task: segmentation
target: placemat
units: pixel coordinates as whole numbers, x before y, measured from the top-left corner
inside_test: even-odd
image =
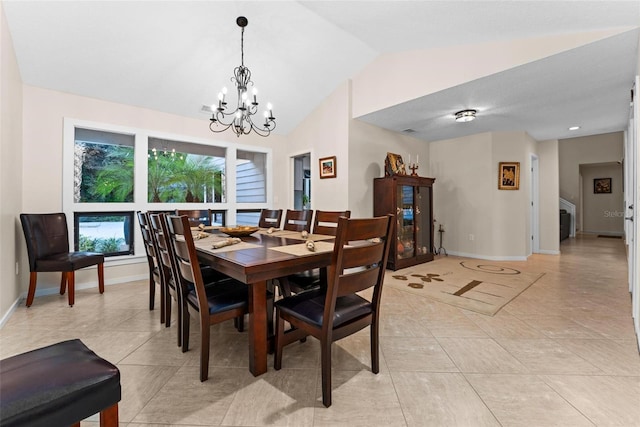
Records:
[[[335,239],[335,236],[318,234],[310,234],[305,238],[302,237],[301,232],[291,232],[295,234],[289,235],[287,235],[286,238],[297,240],[301,240],[305,241],[310,239],[314,241]]]
[[[250,243],[246,242],[242,242],[235,244],[216,249],[212,248],[212,244],[217,241],[223,240],[226,238],[218,238],[213,236],[210,238],[206,238],[193,241],[195,245],[199,250],[213,254],[224,252],[255,248],[261,246],[258,244]]]
[[[275,247],[269,248],[269,249],[278,251],[297,256],[302,256],[313,255],[314,253],[318,253],[329,252],[333,251],[334,244],[331,242],[326,242],[320,241],[318,242],[314,242],[316,250],[313,252],[306,248],[306,243],[305,243]]]
[[[264,228],[257,231],[258,234],[262,234],[277,237],[289,237],[289,235],[294,234],[299,234],[299,232],[287,230],[275,230],[271,233],[267,233],[268,229]]]

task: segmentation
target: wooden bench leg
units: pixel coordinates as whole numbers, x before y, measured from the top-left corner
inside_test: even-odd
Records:
[[[30,279],[28,292],[26,304],[27,307],[31,306],[33,302],[35,293],[37,277],[37,272],[33,271],[35,272],[30,272]]]
[[[100,412],[100,427],[118,427],[119,423],[118,406],[118,402],[110,407],[105,409]]]
[[[71,271],[66,273],[67,281],[68,293],[69,305],[72,306],[74,305],[75,295],[75,271]]]
[[[67,272],[65,272],[63,271],[61,276],[60,289],[59,291],[60,295],[64,295],[65,291],[66,293],[67,279]]]

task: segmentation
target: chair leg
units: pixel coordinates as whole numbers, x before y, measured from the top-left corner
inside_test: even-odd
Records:
[[[165,302],[166,294],[164,281],[161,276],[159,285],[160,303],[160,318],[161,324],[166,324],[166,300]],[[154,294],[153,298],[155,301],[155,290],[156,284],[154,280],[153,286],[154,290],[153,294]]]
[[[172,307],[172,297],[168,290],[168,288],[165,294],[164,319],[165,327],[169,328],[171,323]]]
[[[68,293],[69,305],[72,306],[74,305],[75,293],[75,271],[71,271],[66,273],[68,286]]]
[[[379,374],[379,351],[378,334],[379,336],[378,329],[378,322],[374,319],[370,327],[371,357],[371,369],[374,374]]]
[[[149,282],[149,311],[153,311],[155,307],[155,299],[156,283],[155,281],[153,272],[151,268],[150,267]],[[161,310],[161,318],[162,316],[162,308]]]
[[[210,327],[209,322],[205,322],[201,315],[200,320],[200,326],[201,328],[200,333],[201,337],[200,362],[200,381],[203,382],[208,379],[209,349],[210,341]]]
[[[100,294],[104,293],[104,264],[100,262],[97,266],[98,277],[99,291]]]
[[[182,308],[182,320],[178,327],[182,329],[182,351],[183,353],[188,351],[189,345],[190,323],[190,314],[187,307],[183,305]]]
[[[105,409],[100,412],[100,427],[118,427],[119,423],[118,404],[117,403]]]
[[[331,341],[327,340],[323,338],[321,341],[321,351],[322,387],[323,403],[325,407],[330,407],[331,405]]]
[[[59,291],[60,295],[64,295],[65,291],[66,291],[67,281],[67,272],[62,272],[61,275],[60,289]]]
[[[276,319],[275,342],[274,367],[275,370],[280,370],[282,363],[282,357],[284,342],[284,320],[278,313],[278,309],[276,309]]]
[[[184,307],[178,302],[176,302],[177,318],[177,345],[179,348],[182,344],[183,325]]]
[[[30,273],[30,277],[28,293],[26,302],[26,306],[29,307],[32,305],[34,299],[36,286],[37,276],[37,272],[33,271],[31,272]]]

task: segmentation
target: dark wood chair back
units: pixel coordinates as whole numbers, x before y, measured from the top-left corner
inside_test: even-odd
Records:
[[[350,218],[351,210],[343,211],[326,211],[316,210],[313,225],[313,234],[331,235],[335,236],[337,232],[338,218],[343,217]]]
[[[156,247],[149,222],[149,213],[138,211],[137,216],[140,227],[149,269],[149,310],[154,310],[155,306],[155,296],[156,284],[159,285],[161,292],[161,297],[160,318],[161,324],[165,322],[164,308],[162,294],[162,287],[163,289],[161,272],[159,268],[159,261]]]
[[[292,210],[288,209],[286,212],[284,223],[282,228],[285,230],[294,231],[301,231],[305,230],[310,232],[311,228],[312,221],[313,215],[313,210]]]
[[[281,220],[282,214],[282,209],[277,209],[273,210],[267,209],[262,209],[260,217],[258,224],[259,227],[264,228],[279,228]]]
[[[214,283],[209,283],[205,287],[189,222],[187,216],[169,216],[166,223],[169,242],[173,249],[172,269],[176,284],[180,289],[180,302],[182,306],[182,351],[188,350],[189,338],[190,312],[194,313],[199,318],[200,332],[200,381],[208,380],[208,374],[210,339],[210,326],[227,320],[239,318],[248,312],[248,289],[247,285],[230,278],[222,279]]]
[[[66,215],[62,213],[32,214],[22,213],[20,218],[26,242],[29,262],[30,276],[29,288],[26,303],[30,307],[34,300],[38,272],[61,272],[60,294],[64,294],[68,288],[69,305],[74,306],[75,290],[75,271],[86,267],[96,265],[98,273],[98,285],[100,294],[104,292],[104,254],[95,252],[69,252],[68,229]]]
[[[320,340],[321,348],[323,403],[327,407],[331,405],[331,344],[368,326],[371,328],[371,358],[372,372],[379,373],[379,318],[381,293],[394,223],[394,216],[388,215],[383,217],[360,219],[339,218],[332,260],[327,273],[328,283],[326,288],[301,293],[291,297],[282,299],[276,302],[276,350],[274,360],[274,366],[277,371],[281,368],[283,347],[310,335]],[[370,288],[374,288],[370,299],[365,298],[357,293]],[[288,332],[284,330],[285,321],[289,322],[292,328]]]

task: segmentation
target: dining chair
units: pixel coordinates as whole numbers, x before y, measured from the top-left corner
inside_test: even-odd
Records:
[[[187,216],[191,227],[196,227],[201,224],[207,226],[212,225],[211,217],[211,213],[209,209],[193,210],[184,210],[176,209],[176,215],[180,216],[185,215]]]
[[[210,334],[210,326],[229,320],[243,317],[248,311],[248,285],[231,278],[227,278],[205,287],[191,231],[189,222],[186,216],[169,216],[166,223],[169,242],[173,249],[172,268],[178,290],[182,307],[181,333],[182,337],[182,351],[188,351],[190,327],[190,313],[198,317],[200,329],[200,381],[206,381],[208,377]]]
[[[104,293],[104,257],[102,253],[78,251],[69,253],[69,242],[67,222],[65,213],[29,214],[21,213],[20,218],[25,237],[29,261],[30,277],[26,306],[31,306],[34,299],[38,272],[61,272],[60,294],[63,295],[68,287],[68,299],[70,307],[74,305],[75,293],[75,271],[87,267],[97,265],[99,293]]]
[[[149,213],[138,211],[137,214],[149,269],[149,310],[154,310],[155,306],[155,298],[156,284],[160,290],[160,322],[165,324],[164,297],[164,293],[163,278],[161,274],[159,259],[156,245],[154,244],[153,233],[150,226]]]
[[[278,280],[282,296],[286,297],[291,296],[292,292],[297,293],[316,288],[322,285],[322,275],[320,269],[313,269],[279,278]],[[327,211],[315,210],[312,233],[315,234],[329,235],[336,236],[338,220],[341,217],[350,218],[351,210],[341,211]],[[326,285],[326,278],[324,278],[324,285]]]
[[[311,335],[320,340],[323,404],[328,408],[331,404],[331,344],[364,328],[370,326],[371,354],[371,369],[376,375],[379,371],[379,322],[380,302],[384,276],[394,222],[392,214],[381,217],[358,219],[339,218],[331,264],[328,268],[328,280],[327,287],[281,299],[275,303],[276,311],[276,327],[274,369],[281,370],[283,349],[287,345]],[[357,293],[373,287],[372,298],[365,298]],[[285,331],[285,321],[289,322],[291,328]]]
[[[282,214],[282,209],[277,209],[273,210],[267,209],[262,209],[260,217],[258,224],[258,227],[265,228],[279,228],[281,220]]]
[[[313,215],[313,210],[293,210],[287,209],[283,226],[283,230],[296,231],[305,231],[310,232]]]
[[[178,297],[174,279],[171,272],[171,262],[170,255],[168,251],[166,235],[163,230],[162,224],[165,214],[159,214],[153,213],[148,215],[150,229],[157,254],[158,271],[161,278],[161,295],[162,311],[164,316],[162,321],[166,327],[170,327],[172,314],[172,298],[177,301]],[[178,346],[181,346],[181,337],[178,335]],[[178,325],[180,316],[178,312]]]

